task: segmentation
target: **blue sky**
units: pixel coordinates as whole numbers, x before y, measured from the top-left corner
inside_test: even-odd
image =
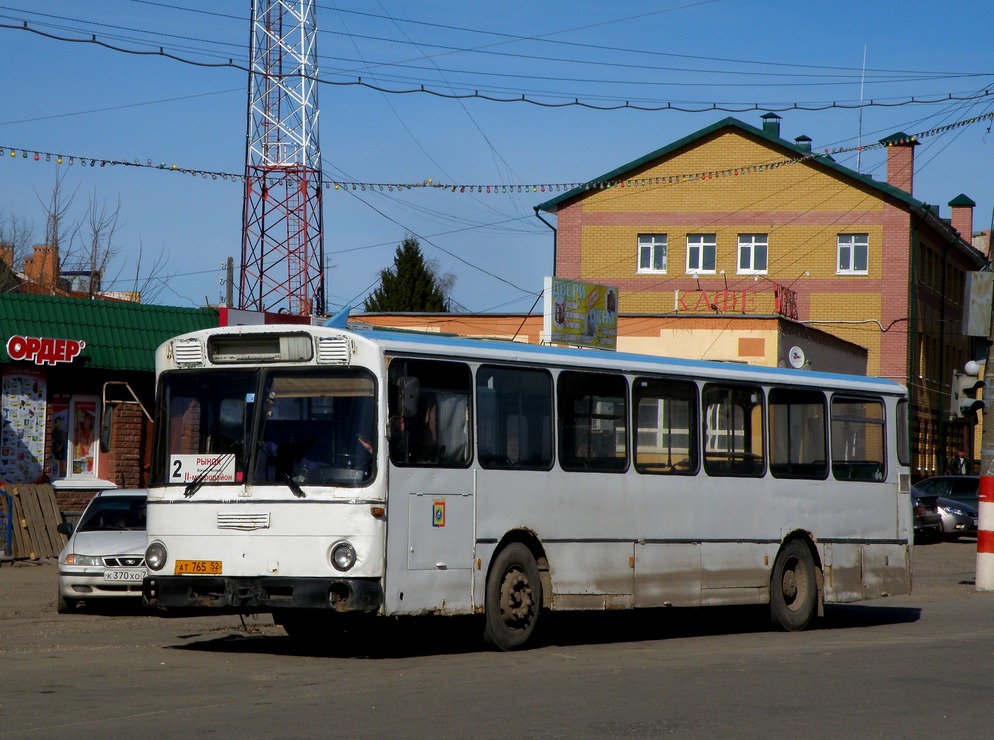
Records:
[[[321,84],[320,139],[326,181],[514,186],[514,193],[488,194],[435,189],[326,191],[324,221],[328,309],[362,302],[407,234],[415,234],[440,273],[453,276],[453,307],[473,312],[530,310],[552,268],[552,232],[534,217],[533,206],[553,196],[516,186],[583,182],[731,115],[759,127],[762,112],[780,106],[784,139],[807,134],[816,150],[872,143],[896,131],[919,134],[994,111],[994,47],[985,40],[994,24],[994,3],[954,0],[946,3],[748,0],[688,0],[471,3],[441,0],[317,0],[319,75],[330,83],[362,81],[393,90],[426,89],[448,94],[469,92],[548,105],[388,93],[354,85]],[[89,200],[121,207],[109,288],[129,290],[158,258],[168,260],[155,276],[166,281],[155,302],[190,307],[219,301],[224,259],[240,260],[242,189],[238,182],[141,167],[99,166],[100,159],[162,163],[199,171],[241,174],[245,165],[247,78],[242,70],[201,65],[228,61],[247,65],[250,0],[139,0],[0,0],[0,64],[5,71],[0,116],[0,220],[13,214],[33,226],[34,243],[44,239],[44,208],[59,170],[64,174],[63,191],[74,196],[71,218],[82,220]],[[976,200],[975,229],[990,228],[994,198],[994,135],[989,118],[923,138],[918,150],[914,196],[948,212],[947,202],[962,192]],[[140,51],[162,50],[195,64],[46,37],[23,29],[23,25],[48,34]],[[884,153],[876,148],[860,155],[860,171],[884,180]],[[625,102],[651,107],[738,108],[746,111],[597,110]],[[842,153],[835,159],[855,169],[856,154]],[[853,109],[861,99],[887,104]],[[945,101],[905,106],[911,98]],[[64,155],[59,169],[45,153]],[[99,163],[80,167],[79,157]]]

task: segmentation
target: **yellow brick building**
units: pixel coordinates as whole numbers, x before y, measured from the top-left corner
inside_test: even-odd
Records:
[[[807,136],[790,142],[780,137],[780,117],[767,113],[761,129],[729,117],[536,206],[536,214],[554,214],[555,276],[619,287],[619,313],[708,318],[717,323],[733,315],[783,315],[867,349],[867,372],[907,384],[912,404],[913,471],[917,477],[938,473],[961,446],[977,458],[972,423],[949,418],[951,378],[969,359],[984,359],[986,345],[961,335],[965,274],[985,267],[986,257],[972,245],[973,202],[963,194],[951,200],[952,220],[941,218],[937,209],[912,197],[915,140],[901,132],[879,142],[887,151],[887,182],[882,182],[838,164],[830,155],[813,153]]]

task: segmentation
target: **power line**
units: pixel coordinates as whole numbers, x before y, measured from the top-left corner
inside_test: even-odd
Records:
[[[994,91],[989,86],[979,92],[963,93],[943,93],[931,95],[849,101],[839,100],[805,103],[798,102],[778,104],[754,103],[717,103],[688,105],[684,103],[662,102],[655,104],[634,102],[630,99],[615,103],[603,104],[581,101],[579,97],[569,98],[560,93],[546,93],[547,101],[525,93],[502,96],[460,86],[451,87],[465,89],[465,92],[446,92],[421,84],[415,87],[391,88],[371,83],[361,78],[346,80],[332,80],[310,75],[291,74],[287,76],[339,87],[361,87],[387,94],[401,95],[422,94],[452,100],[465,100],[474,99],[497,103],[519,103],[545,108],[580,108],[598,111],[632,110],[647,112],[671,111],[688,113],[723,112],[739,113],[762,110],[774,112],[799,111],[821,111],[833,109],[855,110],[863,108],[891,108],[912,105],[928,105],[946,103],[950,101],[972,101],[994,97]],[[25,21],[20,25],[1,23],[0,28],[25,31],[47,38],[68,43],[93,44],[110,50],[132,55],[165,58],[188,65],[207,68],[228,68],[250,73],[249,65],[237,63],[230,58],[222,62],[207,62],[188,59],[160,48],[151,50],[128,49],[100,40],[94,34],[89,38],[75,38],[61,36],[33,28]]]

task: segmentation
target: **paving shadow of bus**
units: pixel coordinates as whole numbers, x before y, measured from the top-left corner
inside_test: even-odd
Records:
[[[278,628],[238,633],[171,646],[176,649],[212,652],[324,656],[346,658],[389,659],[488,652],[492,649],[484,643],[482,621],[477,617],[423,617],[377,619],[330,631],[325,639],[300,640],[284,635]],[[746,606],[595,612],[562,612],[545,614],[529,649],[556,646],[605,645],[741,634],[772,633],[779,639],[792,639],[771,625],[768,607]],[[812,624],[813,630],[865,628],[911,623],[920,620],[921,609],[912,607],[857,604],[826,605],[825,616]],[[259,623],[267,623],[266,615],[260,615]]]

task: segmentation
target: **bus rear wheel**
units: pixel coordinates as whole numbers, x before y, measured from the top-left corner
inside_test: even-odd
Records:
[[[536,561],[528,547],[520,543],[511,543],[500,552],[495,560],[487,583],[485,601],[485,640],[500,650],[508,651],[520,648],[531,638],[537,624],[542,602],[542,586]]]
[[[817,610],[818,596],[815,564],[811,552],[806,543],[800,540],[793,540],[782,549],[777,558],[772,574],[770,588],[770,598],[771,618],[774,624],[788,631],[799,631],[805,629],[813,618]]]

